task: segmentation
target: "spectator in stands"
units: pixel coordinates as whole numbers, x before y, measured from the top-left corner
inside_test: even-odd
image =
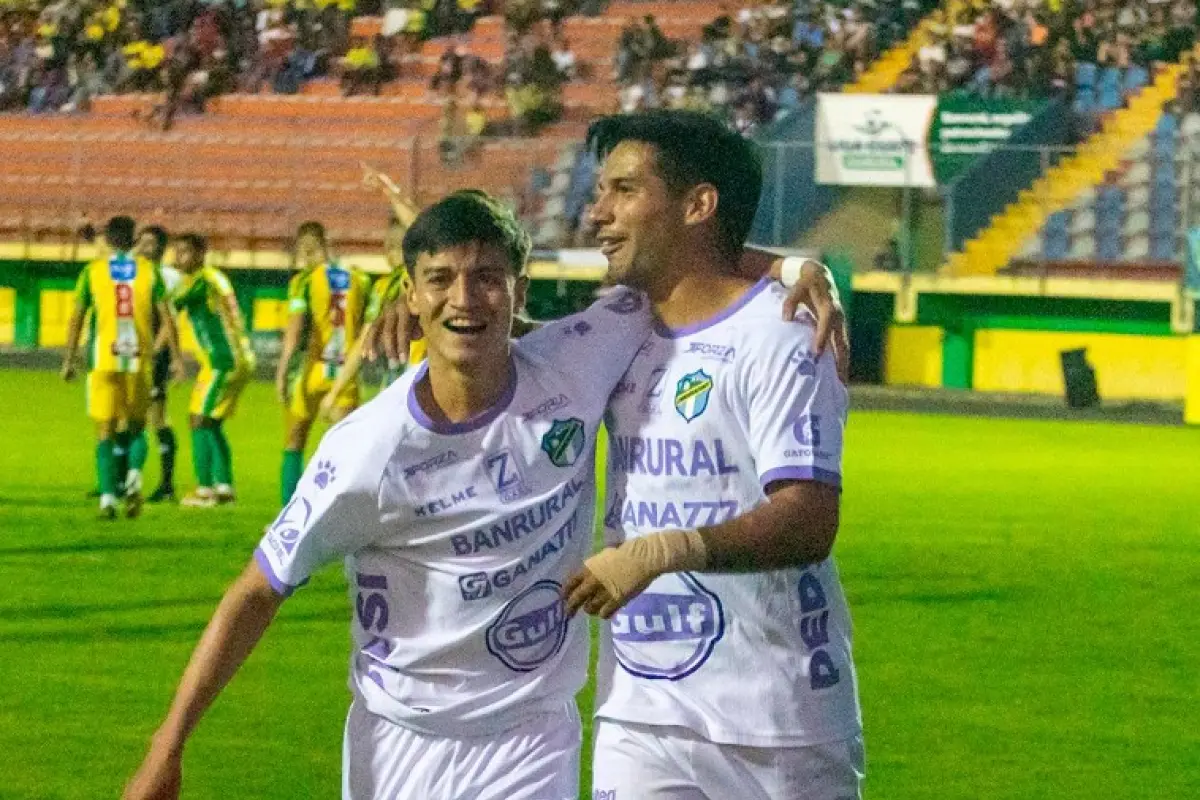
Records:
[[[430,90],[445,96],[452,94],[456,91],[458,83],[462,75],[462,63],[463,59],[458,47],[453,44],[446,48],[441,57],[430,83]]]
[[[377,35],[373,41],[369,41],[364,37],[357,37],[350,48],[342,59],[342,92],[344,96],[350,96],[363,89],[369,90],[372,95],[379,95],[385,78],[384,64],[386,60],[384,37]]]
[[[559,35],[555,37],[551,56],[558,71],[564,81],[570,81],[576,79],[578,66],[576,54],[571,48],[569,40],[565,36]]]

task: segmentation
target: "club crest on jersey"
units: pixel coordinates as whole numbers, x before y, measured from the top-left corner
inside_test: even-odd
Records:
[[[670,573],[660,577],[645,591],[613,616],[610,627],[616,657],[622,668],[633,675],[650,679],[679,680],[693,673],[708,660],[716,644],[723,636],[725,624],[721,600],[689,573]]]
[[[571,418],[567,420],[555,420],[547,433],[541,439],[541,449],[546,452],[551,462],[557,466],[564,467],[574,465],[584,450],[586,435],[584,424],[579,418]]]
[[[555,655],[565,641],[568,625],[560,583],[543,579],[532,585],[508,603],[486,633],[486,644],[489,651],[510,669],[520,672],[532,671]]]
[[[713,385],[712,377],[702,369],[685,375],[677,382],[674,402],[676,410],[686,421],[690,422],[701,415],[706,410]]]

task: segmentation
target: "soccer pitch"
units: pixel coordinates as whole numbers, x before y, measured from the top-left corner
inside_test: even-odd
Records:
[[[1200,429],[853,412],[848,430],[842,531],[835,551],[854,618],[868,757],[867,798],[1124,798],[1200,797],[1197,659],[1200,619],[1194,603],[1200,588]],[[282,423],[270,386],[254,383],[230,429],[240,499],[236,507],[204,511],[150,506],[139,521],[93,522],[93,442],[80,384],[65,386],[51,372],[0,372],[0,400],[8,410],[0,474],[0,798],[114,798],[138,762],[205,621],[275,512]],[[346,708],[349,610],[339,566],[324,571],[287,603],[264,641],[201,725],[185,756],[185,798],[324,798],[338,796],[341,731]],[[176,387],[171,402],[181,443],[178,484],[188,489],[191,471],[185,429],[186,388]],[[154,451],[147,467],[148,489],[158,480]]]

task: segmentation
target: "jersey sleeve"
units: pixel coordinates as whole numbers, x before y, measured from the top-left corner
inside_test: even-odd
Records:
[[[155,269],[151,292],[152,302],[156,305],[167,300],[168,296],[164,279],[160,271]]]
[[[812,329],[794,323],[778,323],[777,333],[763,336],[742,362],[738,384],[743,420],[753,450],[758,477],[763,488],[778,480],[813,480],[840,488],[843,439],[849,397],[837,375],[832,353],[826,353],[818,360],[811,355]]]
[[[287,302],[287,310],[289,315],[305,313],[309,310],[309,273],[302,273],[292,278],[289,284]]]
[[[648,299],[641,293],[625,287],[618,287],[584,311],[549,323],[521,338],[522,346],[567,369],[578,379],[587,383],[586,389],[606,399],[629,367],[638,350],[650,334],[653,317]]]
[[[359,428],[363,423],[349,420],[333,428],[323,439],[309,463],[292,498],[269,527],[255,551],[255,559],[277,593],[286,596],[306,582],[317,569],[385,537],[387,533],[381,520],[379,494],[382,471],[369,448],[363,448],[362,438],[371,434]]]
[[[93,303],[93,296],[90,283],[91,263],[85,265],[77,281],[74,292],[76,304],[82,308],[90,308]]]
[[[180,288],[172,297],[172,304],[176,311],[182,311],[190,307],[199,300],[203,298],[207,285],[204,280],[202,274],[197,274],[184,281]]]

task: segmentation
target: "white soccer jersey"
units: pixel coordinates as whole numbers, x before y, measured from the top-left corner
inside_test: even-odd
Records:
[[[309,464],[294,495],[259,544],[255,557],[277,591],[290,593],[323,564],[344,556],[353,608],[350,688],[371,712],[409,728],[436,735],[488,734],[505,730],[537,714],[560,711],[585,682],[588,641],[586,620],[566,621],[560,587],[590,551],[594,504],[593,445],[607,398],[649,330],[650,310],[643,296],[622,289],[582,313],[553,323],[513,344],[511,390],[494,409],[464,424],[437,425],[421,409],[412,390],[427,366],[405,376],[328,432]]]
[[[776,480],[815,480],[839,486],[847,394],[838,379],[832,357],[811,358],[814,327],[782,320],[783,287],[763,280],[718,318],[674,332],[660,326],[649,336],[611,398],[607,423],[610,437],[605,526],[609,544],[666,529],[693,528],[728,521],[765,502],[764,488]],[[677,573],[661,576],[603,627],[597,716],[618,721],[687,727],[715,742],[751,746],[799,746],[846,739],[860,730],[848,611],[832,558],[811,567],[751,574]]]

